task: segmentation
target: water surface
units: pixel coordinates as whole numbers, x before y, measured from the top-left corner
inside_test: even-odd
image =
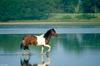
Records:
[[[48,63],[49,66],[100,66],[100,61],[99,63],[100,59],[100,33],[75,33],[69,34],[71,33],[67,33],[65,34],[59,34],[58,37],[52,37],[51,41],[50,39],[50,44],[52,47],[52,49],[49,55],[49,57],[41,55],[40,53],[41,47],[31,46],[30,47],[30,52],[33,54],[29,55],[23,55],[20,53],[21,51],[19,47],[23,36],[25,35],[23,34],[0,34],[0,66],[20,66],[24,64],[31,65],[35,66],[36,64],[40,65],[38,64],[43,64],[42,61],[43,59],[44,63]],[[28,61],[23,61],[26,60]],[[46,47],[45,49],[47,49]]]

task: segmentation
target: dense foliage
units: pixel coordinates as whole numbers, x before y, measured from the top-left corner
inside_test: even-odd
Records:
[[[30,19],[45,19],[49,17],[51,13],[64,13],[62,12],[67,13],[99,13],[100,11],[100,1],[98,0],[0,0],[0,21],[4,21],[15,20]]]

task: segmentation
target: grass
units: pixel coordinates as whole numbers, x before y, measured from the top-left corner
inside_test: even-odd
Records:
[[[21,20],[7,21],[10,22],[100,22],[100,13],[78,13],[80,14],[76,13],[51,13],[48,19],[34,20]]]
[[[100,13],[82,13],[78,14],[74,13],[69,14],[68,12],[68,14],[64,13],[60,13],[56,14],[53,14],[53,16],[47,20],[57,21],[70,22],[100,22]]]
[[[48,19],[42,20],[20,20],[5,22],[0,22],[0,25],[21,25],[26,24],[26,25],[30,24],[28,25],[35,24],[33,25],[44,24],[48,24],[61,25],[100,25],[100,13],[83,13],[85,14],[81,13],[78,14],[74,13],[69,14],[71,13],[52,13]]]

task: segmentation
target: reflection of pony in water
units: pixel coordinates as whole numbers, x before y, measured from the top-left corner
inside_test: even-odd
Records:
[[[31,66],[33,65],[29,64],[29,60],[24,60],[22,61],[21,59],[21,66]]]
[[[25,53],[22,54],[21,61],[21,66],[33,66],[29,63],[30,57],[29,51],[28,53],[25,49]]]
[[[21,49],[22,47],[25,51],[25,49],[29,49],[29,45],[42,46],[41,54],[42,52],[43,54],[44,47],[48,47],[49,48],[48,51],[49,53],[51,49],[51,45],[50,47],[49,42],[51,38],[51,36],[56,36],[56,31],[53,29],[51,29],[49,30],[44,34],[39,36],[29,35],[25,36],[22,41],[21,44]]]
[[[31,55],[30,55],[26,53],[27,54],[22,54],[21,61],[21,66],[49,66],[49,65],[51,62],[50,58],[49,57],[49,56],[42,54],[41,57],[41,63],[34,64],[30,64],[29,62],[30,58]],[[27,51],[26,50],[26,52],[27,52]]]
[[[50,56],[42,55],[41,56],[41,63],[35,64],[32,66],[49,66],[49,65],[51,62],[50,58],[48,57]]]

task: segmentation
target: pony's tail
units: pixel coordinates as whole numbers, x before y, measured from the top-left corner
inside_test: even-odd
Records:
[[[21,41],[20,48],[21,49],[23,49],[23,43]]]

